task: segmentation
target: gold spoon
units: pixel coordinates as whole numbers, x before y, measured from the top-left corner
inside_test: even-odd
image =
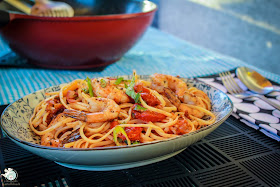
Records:
[[[252,91],[259,94],[267,94],[273,91],[280,91],[280,89],[274,88],[270,81],[257,72],[247,67],[238,67],[236,71],[237,76],[246,87]]]

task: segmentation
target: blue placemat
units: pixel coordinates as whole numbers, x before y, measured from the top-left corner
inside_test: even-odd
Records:
[[[8,46],[3,40],[1,37],[1,34],[0,36],[0,57],[4,56],[12,51],[10,49]]]
[[[11,103],[29,93],[54,85],[56,85],[74,80],[79,78],[107,76],[122,75],[131,74],[134,68],[138,74],[145,74],[162,73],[174,75],[178,75],[184,77],[190,77],[205,76],[214,74],[241,66],[248,66],[255,69],[267,77],[277,82],[280,82],[280,76],[257,69],[239,60],[225,56],[219,54],[194,45],[153,28],[149,28],[140,41],[119,61],[102,69],[92,69],[80,71],[70,70],[63,70],[43,69],[25,64],[26,62],[22,61],[24,67],[20,66],[20,60],[15,60],[15,55],[11,55],[10,59],[4,61],[4,63],[0,64],[0,105]]]

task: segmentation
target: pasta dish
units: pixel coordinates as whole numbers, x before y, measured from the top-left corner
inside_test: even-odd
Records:
[[[216,117],[211,111],[211,103],[206,93],[194,87],[188,87],[186,83],[178,77],[156,73],[150,76],[150,80],[142,80],[133,72],[132,80],[126,80],[122,77],[116,78],[98,78],[82,80],[78,79],[62,86],[58,92],[45,93],[48,97],[40,102],[35,108],[29,122],[30,127],[35,133],[41,137],[41,145],[46,146],[70,148],[87,148],[117,146],[137,144],[168,139],[195,131],[201,128],[209,125],[215,122]]]

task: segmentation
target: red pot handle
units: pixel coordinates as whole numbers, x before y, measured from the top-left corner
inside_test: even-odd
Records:
[[[4,27],[6,25],[10,22],[10,13],[6,12],[7,11],[0,10],[0,28]]]

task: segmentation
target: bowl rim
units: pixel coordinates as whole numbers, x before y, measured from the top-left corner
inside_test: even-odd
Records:
[[[13,12],[16,18],[21,18],[31,20],[45,21],[49,21],[56,22],[54,21],[60,22],[62,22],[61,21],[66,23],[70,22],[74,21],[72,22],[78,21],[76,22],[83,21],[106,21],[122,19],[128,19],[137,17],[146,16],[150,14],[153,14],[158,8],[157,4],[154,3],[149,0],[146,0],[141,3],[145,4],[149,4],[151,8],[149,10],[145,11],[138,12],[134,13],[124,13],[116,14],[98,15],[94,15],[90,16],[88,15],[82,16],[84,15],[79,16],[69,17],[45,17],[30,15],[22,14],[24,13]],[[134,1],[137,2],[140,2],[136,0],[132,0]]]
[[[226,93],[225,93],[219,89],[204,82],[196,79],[186,78],[182,78],[185,79],[190,79],[195,81],[196,82],[201,83],[217,90],[226,97],[230,104],[230,110],[223,118],[218,121],[216,121],[212,124],[202,128],[193,132],[181,135],[163,140],[159,140],[151,142],[144,143],[132,145],[116,146],[110,147],[106,147],[84,148],[63,148],[44,146],[37,144],[25,141],[11,135],[9,133],[2,124],[4,114],[7,109],[12,105],[17,102],[21,99],[30,95],[37,92],[40,92],[46,89],[58,86],[62,85],[61,84],[42,89],[26,95],[10,104],[5,108],[1,115],[0,121],[0,125],[6,136],[7,136],[13,140],[21,144],[35,148],[51,150],[66,151],[108,151],[118,149],[129,148],[133,148],[142,146],[146,146],[156,144],[160,144],[164,143],[168,141],[172,141],[177,139],[186,137],[194,135],[202,132],[220,125],[222,124],[221,121],[224,122],[231,114],[233,110],[233,103]],[[139,75],[142,76],[150,76],[148,75]],[[124,76],[131,76],[129,75],[121,75]],[[112,76],[115,77],[119,77],[117,76]]]

